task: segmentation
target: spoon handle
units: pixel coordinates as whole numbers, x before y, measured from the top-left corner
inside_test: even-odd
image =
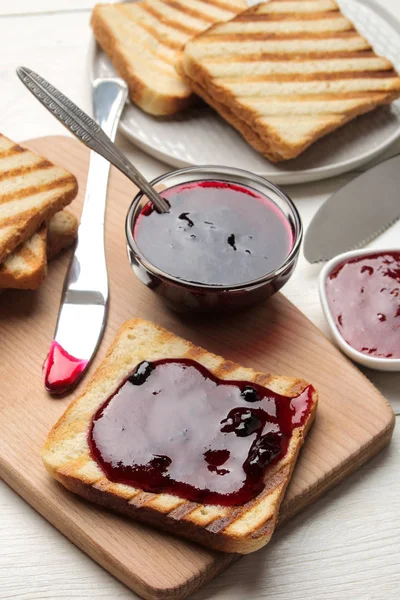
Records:
[[[17,75],[29,90],[69,131],[89,148],[102,156],[128,177],[154,204],[158,212],[169,212],[169,205],[149,184],[139,171],[135,168],[125,156],[109,138],[94,120],[51,84],[35,72],[25,67],[17,67]]]

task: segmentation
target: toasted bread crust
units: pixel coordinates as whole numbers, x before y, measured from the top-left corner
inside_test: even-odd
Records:
[[[186,44],[183,60],[179,69],[185,73],[191,88],[242,134],[253,147],[273,162],[295,158],[317,140],[359,116],[400,97],[400,79],[389,60],[376,56],[367,40],[358,34],[351,22],[343,16],[335,3],[322,0],[307,3],[274,0],[253,7],[224,24],[216,24]],[[319,103],[317,112],[313,112],[314,103]]]
[[[78,185],[75,177],[66,170],[56,166],[33,152],[16,144],[0,134],[0,264],[24,242],[33,236],[43,223],[73,200],[78,192]]]
[[[251,146],[272,162],[277,163],[283,160],[289,160],[295,158],[318,140],[346,124],[355,118],[373,110],[379,106],[393,102],[398,97],[397,93],[375,95],[365,100],[364,104],[331,122],[320,128],[317,134],[301,140],[300,144],[295,146],[283,142],[279,137],[279,133],[267,125],[255,122],[253,129],[248,123],[248,109],[232,111],[231,104],[215,100],[208,90],[195,79],[190,79],[190,84],[194,92],[199,96],[225,120],[237,130]],[[236,115],[241,112],[241,118]]]
[[[267,471],[264,490],[255,498],[243,506],[229,507],[195,504],[173,495],[146,493],[130,486],[113,483],[107,479],[100,468],[91,457],[87,438],[91,419],[95,411],[136,366],[142,360],[156,360],[163,357],[192,358],[205,366],[216,376],[223,379],[253,381],[289,396],[296,396],[309,384],[301,380],[262,374],[225,360],[194,345],[151,323],[138,319],[123,324],[105,358],[84,391],[70,406],[49,434],[42,451],[43,461],[50,474],[68,489],[92,501],[127,515],[221,551],[237,553],[249,553],[265,545],[269,540],[274,529],[280,505],[302,444],[315,415],[317,403],[317,392],[313,393],[313,406],[305,426],[294,430],[287,454]]]
[[[105,52],[109,57],[114,67],[118,73],[126,82],[129,88],[129,93],[131,101],[146,112],[155,116],[167,116],[172,115],[188,107],[191,103],[193,99],[193,95],[189,87],[185,94],[178,96],[170,93],[164,94],[157,93],[147,87],[136,73],[133,67],[126,59],[120,47],[116,44],[113,36],[108,26],[106,18],[104,20],[101,10],[101,5],[94,7],[92,15],[91,24],[95,38]]]
[[[35,290],[40,286],[47,274],[46,246],[47,228],[45,223],[34,236],[8,257],[0,266],[0,289],[8,288],[15,289],[30,289]]]
[[[64,250],[73,245],[76,239],[78,231],[78,219],[69,210],[64,210],[55,214],[50,220],[48,224],[47,247],[47,259],[52,260],[53,259]]]
[[[34,290],[39,288],[47,273],[47,260],[53,259],[63,250],[71,246],[77,237],[78,222],[75,216],[66,209],[53,215],[47,224],[43,224],[38,231],[7,258],[0,266],[0,288]]]
[[[127,82],[131,100],[144,111],[155,116],[169,116],[181,111],[191,105],[195,99],[191,89],[174,70],[175,64],[180,60],[186,41],[218,20],[205,11],[206,7],[222,10],[226,19],[236,14],[246,7],[245,1],[233,3],[228,1],[212,0],[203,4],[204,9],[192,12],[183,2],[165,1],[160,5],[145,0],[132,6],[124,4],[104,5],[96,5],[92,11],[91,24],[96,39],[113,64],[120,76]],[[145,34],[148,43],[142,43],[149,56],[145,57],[140,70],[141,59],[139,49],[134,40],[122,36],[118,37],[118,29],[123,27],[123,23],[135,27],[137,33]],[[160,76],[166,78],[164,87],[160,86],[158,80]],[[118,27],[112,20],[118,17],[119,21]],[[151,80],[147,77],[150,73],[154,76]],[[148,72],[143,73],[144,67]]]

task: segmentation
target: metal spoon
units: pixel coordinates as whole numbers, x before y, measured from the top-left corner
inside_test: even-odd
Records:
[[[17,67],[17,73],[20,79],[37,99],[74,135],[89,148],[102,156],[128,177],[153,203],[158,212],[165,213],[169,211],[169,203],[162,198],[110,139],[96,122],[57,89],[42,77],[33,71],[25,67]]]

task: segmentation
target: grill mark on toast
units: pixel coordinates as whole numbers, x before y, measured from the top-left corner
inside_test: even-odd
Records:
[[[301,380],[297,380],[292,386],[289,394],[295,396],[301,394],[307,385],[307,383]]]
[[[96,482],[92,487],[110,494],[115,493],[115,488],[121,484],[116,484],[110,481],[104,476],[103,478]],[[133,499],[136,496],[141,493],[139,490],[132,487],[128,495],[124,490],[124,498],[129,501]],[[131,486],[126,486],[124,487],[128,488]],[[120,490],[118,494],[121,494]]]
[[[56,468],[56,473],[66,476],[73,477],[79,477],[79,471],[87,465],[91,461],[87,455],[83,455],[76,458],[70,460],[64,464]],[[103,478],[103,475],[99,474],[92,482],[93,484]]]
[[[286,2],[288,4],[293,3],[293,0],[279,0],[279,5],[277,6],[277,2],[272,2],[268,7],[268,3],[262,2],[250,8],[257,14],[292,14],[296,12],[296,8],[288,11],[284,7]],[[317,12],[335,12],[340,10],[336,2],[334,2],[330,6],[320,7],[320,11],[316,6],[312,8],[317,8]],[[304,14],[313,13],[315,10],[307,10],[310,8],[310,4],[306,1],[303,3],[306,7],[306,11],[301,9],[301,2],[296,2],[298,5],[298,11]],[[275,8],[279,10],[270,10]],[[280,13],[280,8],[282,9]]]
[[[266,387],[268,387],[268,385],[271,381],[273,378],[271,374],[258,374],[260,373],[256,374],[253,381],[259,385]]]
[[[193,8],[194,7],[189,7],[185,5],[184,1],[174,0],[168,1],[170,0],[159,0],[164,4],[179,11],[195,18],[201,19],[211,24],[214,23],[214,19],[209,15],[205,14],[200,11]]]
[[[212,369],[213,374],[220,379],[229,379],[229,376],[237,370],[237,365],[234,363],[230,361],[224,361],[217,367]]]
[[[397,74],[392,70],[390,71],[377,71],[331,72],[318,72],[306,74],[297,73],[291,74],[281,74],[277,73],[269,75],[248,76],[216,78],[216,81],[222,80],[223,83],[241,83],[245,84],[253,82],[287,82],[326,81],[353,79],[397,79]]]
[[[246,42],[261,41],[284,41],[297,40],[301,41],[308,40],[342,39],[358,37],[362,38],[362,36],[355,36],[355,29],[351,29],[347,31],[307,32],[281,33],[264,32],[262,33],[256,33],[246,32]],[[243,41],[243,34],[239,33],[219,34],[212,31],[203,36],[203,40],[214,43],[219,42],[237,42],[239,43]]]
[[[137,21],[134,15],[133,16],[124,4],[118,6],[119,11],[123,14],[125,18],[132,22],[146,31],[163,46],[171,49],[178,50],[182,49],[184,44],[182,42],[173,40],[166,37],[165,33],[159,32],[156,27],[157,27],[155,23],[153,28],[151,24],[139,19]],[[147,9],[146,5],[142,5],[141,8],[150,15],[151,13]]]
[[[24,211],[9,217],[3,217],[1,220],[0,229],[8,228],[15,225],[17,227],[23,224],[37,216],[38,212],[36,208],[29,207]],[[73,187],[69,186],[68,188],[62,190],[59,195],[63,200],[63,201],[58,210],[60,210],[74,198],[76,194]],[[41,205],[40,214],[45,213],[45,215],[38,223],[38,227],[47,217],[52,215],[55,211],[49,211],[48,207],[45,211]],[[17,244],[23,241],[20,235]],[[47,200],[45,204],[47,204]]]
[[[223,10],[225,10],[234,13],[237,8],[228,2],[224,2],[224,0],[212,0],[212,5]],[[204,0],[200,0],[203,4],[207,5],[207,2],[204,2]]]
[[[331,60],[344,58],[348,59],[355,58],[375,58],[376,56],[372,50],[366,49],[367,50],[354,51],[346,52],[348,51],[332,52],[308,52],[286,53],[260,53],[262,54],[251,53],[234,56],[234,63],[249,62],[280,62],[285,61],[300,62],[323,59],[331,59]],[[212,56],[203,58],[201,62],[205,65],[212,64],[223,64],[227,62],[227,57],[210,57]]]
[[[16,144],[12,146],[12,147],[2,151],[0,149],[0,159],[7,158],[17,154],[20,154],[28,151],[27,149],[22,147],[17,144]]]
[[[186,353],[185,352],[184,358],[188,358],[199,361],[206,353],[201,347],[192,346]]]
[[[267,521],[262,525],[257,528],[251,535],[252,539],[257,539],[266,536],[267,534],[269,538],[272,534],[274,529],[274,524],[272,520],[273,519],[267,519]]]
[[[200,31],[191,27],[187,25],[183,22],[179,22],[172,18],[165,15],[160,12],[153,6],[149,3],[146,2],[141,5],[143,9],[144,9],[161,23],[177,30],[188,35],[193,36],[200,32]],[[181,18],[184,18],[183,14]]]
[[[30,266],[34,265],[37,259],[37,254],[30,248],[25,245],[23,245],[20,249],[18,253],[21,258]]]
[[[295,35],[323,33],[337,33],[355,31],[353,24],[346,17],[342,16],[338,19],[334,19],[290,21],[281,21],[283,22],[270,21],[254,22],[256,21],[239,22],[232,20],[227,23],[220,24],[211,30],[207,35],[211,34],[227,36],[240,34],[243,38],[257,35],[274,34],[277,36],[290,34]]]
[[[235,17],[235,21],[242,22],[253,22],[271,21],[275,22],[290,21],[314,21],[328,19],[342,18],[342,14],[338,9],[337,11],[309,13],[275,13],[265,14],[250,13],[247,11]]]
[[[54,165],[47,160],[39,157],[39,161],[33,165],[27,166],[21,165],[23,166],[13,168],[6,171],[0,172],[0,181],[16,176],[20,176],[38,170],[42,170],[54,167]],[[2,197],[0,194],[0,203]],[[4,158],[1,155],[0,158]]]
[[[131,504],[138,508],[143,506],[148,502],[154,499],[155,495],[151,493],[140,490],[138,494],[135,495],[129,500],[129,504]]]
[[[240,513],[240,509],[234,507],[230,507],[229,513],[221,516],[216,515],[216,516],[207,526],[206,524],[206,529],[210,532],[216,534],[221,532],[227,528],[231,524],[236,520]]]
[[[0,205],[5,204],[12,201],[19,200],[44,192],[54,190],[62,187],[68,184],[73,183],[70,176],[65,176],[49,182],[48,183],[25,187],[17,191],[6,194],[0,195]],[[2,227],[7,220],[7,219],[1,221]],[[50,167],[54,166],[50,164]]]
[[[193,502],[185,501],[180,505],[172,510],[169,514],[169,517],[175,520],[180,521],[184,520],[188,515],[194,511],[199,508],[198,504]]]

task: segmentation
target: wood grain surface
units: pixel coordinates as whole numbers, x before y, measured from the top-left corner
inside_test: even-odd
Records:
[[[302,453],[281,510],[281,522],[288,519],[365,462],[389,442],[394,424],[393,412],[376,389],[302,314],[281,295],[251,311],[226,318],[183,318],[167,310],[151,292],[138,282],[129,267],[125,252],[124,221],[127,209],[135,190],[123,176],[113,171],[110,182],[106,237],[111,293],[110,316],[104,339],[91,371],[104,354],[116,330],[124,320],[134,316],[149,318],[196,343],[228,358],[263,371],[306,378],[319,389],[320,404],[316,422]],[[0,474],[12,487],[67,536],[120,580],[146,598],[183,598],[231,562],[231,557],[215,553],[111,514],[74,497],[48,478],[39,459],[39,449],[49,428],[64,410],[70,399],[52,401],[43,390],[40,372],[54,328],[60,292],[67,262],[65,255],[51,265],[49,275],[43,287],[36,293],[5,292],[0,300],[1,345],[0,350],[0,411],[2,422],[2,439],[0,445]],[[85,186],[88,154],[85,148],[69,138],[53,137],[30,141],[29,146],[74,172],[80,181],[80,196],[73,206],[79,212]]]

